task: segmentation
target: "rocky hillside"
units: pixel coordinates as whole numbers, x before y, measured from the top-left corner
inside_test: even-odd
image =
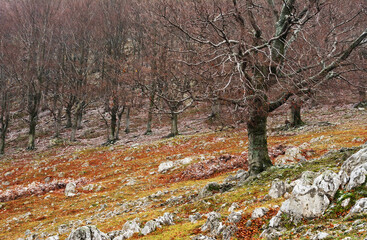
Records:
[[[326,109],[310,112],[303,117],[308,124],[298,129],[282,129],[276,115],[269,126],[269,148],[274,166],[256,177],[249,177],[247,173],[247,145],[246,130],[240,129],[184,135],[173,138],[104,147],[69,149],[57,146],[34,153],[15,153],[1,158],[0,191],[0,239],[66,239],[70,240],[85,239],[257,239],[367,239],[367,188],[366,184],[367,166],[367,112],[348,108],[331,110]]]

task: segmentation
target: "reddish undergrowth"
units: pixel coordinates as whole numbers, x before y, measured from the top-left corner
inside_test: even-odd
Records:
[[[73,179],[60,179],[54,180],[48,183],[34,182],[26,186],[21,185],[17,185],[5,191],[0,190],[0,202],[5,202],[23,197],[25,197],[33,195],[39,195],[44,194],[51,191],[65,188],[67,184],[72,182],[76,184],[77,186],[85,184],[89,181],[85,178],[80,178],[75,180]]]
[[[217,158],[213,158],[206,160],[193,164],[188,167],[182,172],[172,177],[172,181],[198,180],[202,179],[206,179],[214,176],[218,174],[223,174],[223,173],[231,171],[235,169],[243,169],[248,170],[248,164],[247,157],[243,155],[241,156],[235,156],[227,154],[221,156]]]
[[[248,214],[242,217],[241,221],[237,224],[238,228],[237,237],[238,239],[249,240],[254,239],[255,236],[261,233],[263,225],[274,216],[276,215],[279,209],[279,208],[275,209],[270,209],[270,211],[263,217],[251,220],[251,225],[247,227],[246,225],[249,219],[250,220],[251,218],[251,214]]]

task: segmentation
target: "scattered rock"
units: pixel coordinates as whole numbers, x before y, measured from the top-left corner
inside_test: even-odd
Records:
[[[348,192],[349,191],[354,188],[358,187],[362,185],[366,182],[367,168],[367,163],[365,163],[355,168],[350,175],[350,178],[348,183],[345,188]]]
[[[346,207],[349,205],[351,199],[350,198],[346,198],[348,199],[343,200],[341,204],[341,206],[345,208]]]
[[[157,218],[156,221],[162,225],[174,225],[174,218],[173,214],[167,212],[165,213],[164,214],[164,215]]]
[[[362,168],[366,169],[364,168],[366,167],[362,167],[358,169],[358,167],[367,163],[367,148],[364,148],[359,151],[348,158],[343,164],[339,173],[340,178],[342,183],[342,187],[350,189],[352,187],[359,184],[358,183],[363,179],[360,179],[360,172],[364,170]],[[350,181],[352,176],[352,173],[354,170],[358,170],[353,174],[354,179],[356,180],[352,180],[352,183],[349,184]]]
[[[164,173],[173,168],[174,166],[174,162],[172,161],[166,161],[168,162],[164,162],[159,165],[158,170],[159,173]]]
[[[348,214],[347,216],[350,216],[356,214],[363,213],[367,213],[367,198],[362,198],[361,200],[360,198],[352,208]]]
[[[330,236],[328,233],[324,232],[319,232],[319,233],[311,239],[316,240],[320,240],[329,238]]]
[[[197,221],[198,220],[202,218],[202,215],[200,213],[196,213],[194,214],[189,216],[189,221],[192,223],[196,223]]]
[[[213,236],[218,236],[223,231],[225,227],[222,223],[221,220],[221,216],[219,213],[215,212],[211,212],[207,215],[208,217],[206,222],[201,228],[201,230],[204,232],[209,231],[212,235]]]
[[[231,223],[237,223],[241,221],[243,211],[242,213],[242,211],[238,211],[236,212],[231,212],[229,216],[228,217],[228,222]]]
[[[261,233],[260,238],[263,238],[267,240],[273,240],[278,239],[282,236],[281,232],[280,232],[273,228],[270,228],[266,229]]]
[[[70,197],[75,196],[77,192],[76,188],[76,184],[72,182],[71,182],[67,184],[65,190],[65,196]]]
[[[46,239],[47,240],[59,240],[60,239],[58,235],[54,235],[56,236],[51,236]]]
[[[215,182],[211,182],[204,186],[204,188],[200,190],[198,197],[200,198],[204,198],[213,195],[215,193],[219,192],[221,188],[221,185],[219,183]]]
[[[81,227],[72,232],[66,240],[109,240],[109,237],[104,233],[99,230],[94,226],[84,226],[82,227]]]
[[[234,202],[228,210],[230,213],[234,211],[235,209],[239,208],[239,207],[238,203],[236,203]]]
[[[253,219],[260,218],[266,215],[266,214],[269,210],[270,209],[263,207],[261,207],[256,209],[252,212],[251,219]]]
[[[216,239],[211,237],[200,234],[200,235],[192,237],[191,240],[216,240]]]
[[[146,223],[144,227],[141,231],[142,234],[145,235],[146,235],[156,230],[156,229],[161,227],[160,223],[154,220],[151,220]]]
[[[225,228],[222,232],[222,240],[231,240],[234,235],[235,235],[238,230],[237,226],[235,225],[230,225],[226,227]]]

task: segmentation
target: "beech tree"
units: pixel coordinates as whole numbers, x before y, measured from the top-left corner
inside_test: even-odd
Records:
[[[193,42],[201,45],[197,50],[197,54],[202,56],[202,60],[191,64],[196,66],[200,65],[204,68],[210,68],[210,64],[219,60],[223,66],[233,66],[228,68],[223,67],[223,71],[227,71],[242,84],[236,86],[244,91],[241,99],[225,99],[238,105],[245,106],[247,115],[246,121],[249,141],[248,156],[250,174],[255,175],[263,171],[272,165],[268,152],[266,126],[269,113],[275,110],[287,101],[292,95],[307,92],[321,83],[339,76],[346,66],[342,66],[355,49],[365,42],[367,35],[367,29],[363,29],[358,34],[355,27],[360,20],[362,1],[344,2],[346,1],[314,1],[302,2],[294,0],[277,1],[269,0],[246,0],[210,1],[165,1],[161,3],[160,14],[166,23],[178,29]]]
[[[16,0],[8,3],[6,8],[12,27],[12,39],[17,47],[16,54],[12,60],[11,58],[15,76],[25,92],[26,109],[28,114],[29,134],[27,149],[32,151],[35,147],[36,130],[42,97],[45,85],[49,78],[49,69],[53,61],[53,38],[54,20],[58,15],[60,1],[34,0]]]

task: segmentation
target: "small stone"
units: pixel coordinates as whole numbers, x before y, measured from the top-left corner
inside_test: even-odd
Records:
[[[76,184],[72,182],[71,182],[67,184],[65,190],[65,196],[70,197],[71,197],[75,196],[77,192],[76,188]]]
[[[349,205],[351,199],[350,198],[346,198],[348,199],[343,200],[341,204],[341,206],[345,208],[346,207]]]
[[[251,219],[255,219],[265,216],[266,214],[269,210],[269,209],[264,207],[260,207],[260,208],[255,209],[252,214],[251,217]]]

